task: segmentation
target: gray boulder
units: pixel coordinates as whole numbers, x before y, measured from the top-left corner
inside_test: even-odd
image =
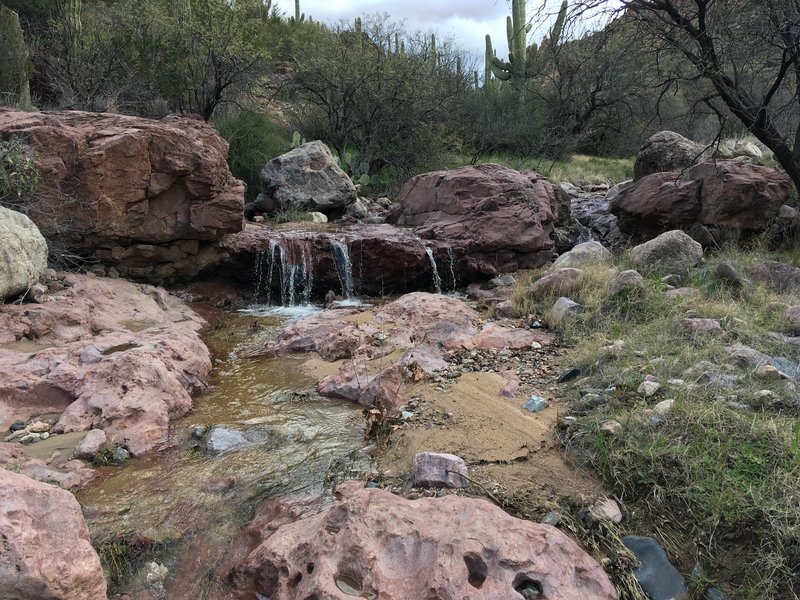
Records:
[[[48,246],[44,238],[34,223],[26,216],[21,213],[0,207],[0,301],[12,296],[18,295],[26,291],[42,277],[47,269]]]
[[[566,297],[559,297],[556,301],[548,313],[546,319],[548,325],[554,327],[562,323],[566,320],[580,316],[585,310],[584,306]]]
[[[693,165],[702,154],[703,146],[688,139],[677,133],[669,131],[661,131],[648,138],[643,144],[638,152],[634,167],[634,181],[647,175],[660,172],[681,171]]]
[[[565,267],[580,268],[590,264],[611,262],[612,258],[612,253],[599,242],[591,240],[577,245],[569,251],[563,254],[556,259],[553,265],[555,267]]]
[[[277,210],[329,212],[343,209],[357,200],[357,192],[354,184],[337,163],[329,148],[323,142],[316,140],[302,145],[268,162],[261,171],[260,175],[263,191],[254,202],[248,205],[245,210],[245,215],[250,216],[258,212],[273,212]]]
[[[680,229],[666,232],[651,240],[633,248],[631,255],[633,265],[636,270],[643,274],[649,274],[657,272],[670,273],[684,273],[696,265],[703,258],[703,250],[701,245]]]

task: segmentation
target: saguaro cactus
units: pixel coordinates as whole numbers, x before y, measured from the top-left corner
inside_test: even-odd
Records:
[[[64,17],[66,27],[72,48],[76,49],[80,42],[80,38],[82,31],[82,22],[81,18],[82,6],[82,0],[62,0]]]
[[[435,34],[432,33],[430,43],[430,52],[431,60],[434,66],[436,66],[438,61],[437,52],[436,41]]]
[[[293,17],[290,17],[289,22],[290,24],[295,25],[305,22],[305,14],[300,12],[300,0],[295,0],[295,13]]]
[[[24,38],[17,13],[0,4],[0,56],[4,56],[4,60],[0,61],[0,104],[6,104],[23,108],[30,108],[31,104],[30,87],[31,63],[29,50]]]
[[[525,0],[512,0],[512,15],[507,17],[506,27],[509,53],[507,62],[495,56],[490,36],[486,35],[486,59],[489,67],[496,78],[505,81],[509,81],[513,84],[521,84],[525,79],[535,77],[541,73],[545,64],[558,47],[567,13],[568,1],[563,0],[555,23],[548,37],[543,40],[541,49],[534,43],[527,45],[527,36],[531,29],[531,24],[527,22]]]

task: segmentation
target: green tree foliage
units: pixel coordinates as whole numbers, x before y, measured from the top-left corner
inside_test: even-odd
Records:
[[[399,177],[440,161],[448,142],[452,142],[454,116],[461,111],[470,89],[469,83],[456,72],[457,54],[449,43],[439,43],[436,50],[437,62],[432,64],[432,38],[421,34],[409,35],[399,25],[391,23],[384,15],[362,20],[360,33],[351,25],[342,25],[337,31],[322,34],[298,56],[296,76],[286,83],[301,101],[298,128],[307,139],[321,138],[343,157],[346,150],[352,150],[369,163],[371,176],[386,165]]]

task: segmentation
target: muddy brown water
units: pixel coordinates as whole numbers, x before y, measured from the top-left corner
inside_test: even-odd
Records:
[[[301,370],[302,361],[294,358],[240,358],[249,349],[278,334],[287,319],[230,313],[219,315],[205,339],[216,358],[210,389],[195,399],[195,411],[172,425],[173,448],[155,457],[134,460],[123,467],[105,467],[103,480],[78,494],[95,546],[101,550],[112,594],[151,588],[170,598],[222,598],[224,571],[233,543],[252,516],[255,506],[266,498],[317,495],[339,479],[368,473],[368,459],[357,450],[365,445],[363,412],[352,403],[318,397],[312,389],[316,382]],[[192,436],[192,429],[199,425],[207,427],[218,425],[242,431],[259,432],[267,441],[216,456],[205,451],[205,441]],[[171,571],[163,584],[147,583],[147,562],[155,560]],[[130,551],[133,541],[149,551],[137,554]]]

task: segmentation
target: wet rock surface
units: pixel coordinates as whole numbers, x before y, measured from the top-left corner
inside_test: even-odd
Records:
[[[551,526],[515,519],[487,501],[450,496],[409,501],[379,489],[364,489],[363,483],[352,482],[338,486],[333,504],[310,515],[308,510],[297,520],[285,517],[290,510],[272,504],[262,506],[249,529],[257,544],[231,576],[238,593],[259,593],[275,600],[312,596],[322,599],[343,598],[342,589],[348,589],[346,595],[392,599],[423,598],[514,598],[524,589],[532,589],[551,600],[582,598],[614,599],[617,595],[601,567],[566,536]]]

